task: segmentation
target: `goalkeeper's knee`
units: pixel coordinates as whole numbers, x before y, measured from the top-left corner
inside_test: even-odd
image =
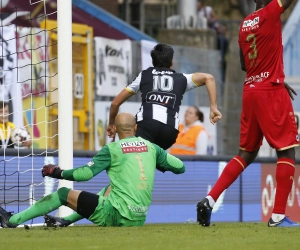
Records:
[[[67,203],[67,198],[70,191],[70,188],[62,187],[57,190],[57,191],[60,201],[62,205],[66,205]]]

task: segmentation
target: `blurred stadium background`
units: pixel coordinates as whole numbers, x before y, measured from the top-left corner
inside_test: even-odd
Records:
[[[213,7],[222,28],[222,36],[228,40],[228,50],[223,54],[222,46],[218,45],[219,33],[212,29],[206,29],[198,25],[196,16],[197,0],[72,0],[72,33],[73,129],[74,168],[84,164],[104,145],[111,141],[105,135],[110,102],[140,71],[151,65],[150,51],[156,43],[161,42],[173,45],[175,52],[174,69],[179,72],[192,73],[196,71],[211,73],[216,79],[218,90],[218,103],[223,116],[222,121],[215,126],[210,125],[208,121],[209,102],[205,88],[199,88],[186,94],[182,103],[181,118],[188,105],[197,105],[206,115],[206,124],[211,136],[207,156],[183,157],[187,167],[186,174],[176,177],[166,174],[157,173],[152,205],[149,212],[147,223],[166,223],[181,222],[195,217],[195,205],[207,192],[217,179],[226,163],[238,151],[242,88],[245,75],[240,69],[238,51],[238,27],[244,16],[253,11],[253,0],[207,0],[205,4]],[[45,130],[43,122],[30,129],[34,140],[32,149],[18,152],[16,160],[7,160],[7,156],[16,156],[15,150],[1,150],[3,167],[0,171],[0,203],[11,206],[15,212],[21,210],[45,194],[54,191],[58,183],[44,183],[39,172],[27,170],[32,168],[33,160],[37,168],[41,168],[46,161],[44,156],[29,156],[33,151],[39,153],[46,149],[54,149],[51,161],[58,162],[57,152],[59,135],[57,118],[58,114],[57,75],[64,72],[57,72],[57,27],[57,0],[36,1],[10,0],[2,10],[2,28],[6,26],[3,20],[13,13],[27,11],[27,15],[14,18],[10,23],[19,27],[13,40],[16,46],[19,62],[27,50],[22,49],[29,47],[33,52],[28,58],[32,65],[40,65],[39,72],[44,74],[26,79],[19,85],[22,96],[22,112],[12,118],[14,122],[32,126],[24,110],[29,109],[41,101],[47,103],[47,110],[35,113],[37,121],[47,118],[50,122]],[[275,188],[275,152],[268,145],[264,144],[257,160],[221,197],[214,211],[213,221],[266,221],[270,216]],[[299,69],[300,57],[300,36],[299,23],[300,1],[295,0],[292,7],[283,15],[283,34],[285,69],[287,80],[298,93],[294,101],[295,115],[299,131],[300,109],[300,73]],[[300,162],[298,159],[294,184],[288,203],[288,214],[295,220],[300,221],[299,209],[300,203]],[[109,181],[104,173],[90,183],[75,183],[74,188],[97,193]],[[121,111],[136,113],[140,105],[140,96],[136,95],[121,107]],[[35,90],[29,87],[36,80],[46,75],[47,81],[44,86],[48,93],[42,97],[37,95],[43,86],[38,80]],[[32,33],[32,29],[46,30],[48,34]],[[16,74],[22,74],[21,70],[22,66],[18,62]],[[33,183],[43,183],[33,189]],[[37,57],[41,63],[32,62]],[[300,149],[296,148],[299,160]],[[35,40],[35,50],[31,49]],[[31,39],[22,39],[25,35]],[[17,170],[15,161],[19,161]]]

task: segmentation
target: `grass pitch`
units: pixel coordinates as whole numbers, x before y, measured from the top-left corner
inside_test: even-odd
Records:
[[[121,228],[104,228],[92,225],[67,227],[68,228],[57,228],[33,227],[28,230],[24,228],[10,229],[0,229],[0,249],[7,250],[12,249],[17,250],[60,249],[58,250],[70,249],[74,250],[81,249],[118,249],[122,250],[145,249],[153,250],[158,249],[166,250],[183,249],[207,249],[211,250],[218,249],[230,250],[240,249],[244,250],[249,249],[253,250],[260,249],[300,249],[300,228],[268,228],[266,223],[214,223],[209,227],[203,227],[196,224],[147,224],[143,227]]]

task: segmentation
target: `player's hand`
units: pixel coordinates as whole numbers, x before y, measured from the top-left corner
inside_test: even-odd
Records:
[[[210,113],[210,121],[213,125],[221,119],[222,115],[218,109],[214,109],[212,110],[211,108]]]
[[[106,131],[106,132],[109,137],[110,138],[114,138],[116,133],[116,129],[114,125],[110,124],[108,124]]]
[[[293,100],[294,100],[294,96],[292,95],[297,95],[296,91],[287,84],[289,83],[284,82],[284,85],[289,94],[290,98]]]
[[[62,174],[62,171],[60,167],[56,165],[48,164],[49,165],[45,165],[42,170],[42,175],[43,177],[48,176],[53,178],[62,179],[61,172]]]

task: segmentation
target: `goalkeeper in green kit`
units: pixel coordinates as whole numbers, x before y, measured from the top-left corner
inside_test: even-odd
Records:
[[[27,209],[17,214],[11,214],[0,207],[0,225],[5,228],[13,228],[27,221],[40,216],[44,216],[47,225],[63,226],[67,226],[83,218],[85,218],[100,226],[142,226],[146,219],[146,215],[152,199],[152,194],[156,165],[159,165],[163,170],[170,171],[176,174],[184,173],[185,167],[182,161],[175,157],[167,153],[160,147],[150,142],[139,137],[135,137],[136,125],[134,116],[128,113],[121,113],[116,117],[115,126],[116,132],[118,133],[120,140],[106,145],[94,156],[92,161],[81,167],[68,170],[63,170],[54,165],[47,165],[43,167],[42,172],[43,177],[48,176],[53,178],[70,180],[71,181],[88,181],[105,169],[110,179],[110,184],[97,194],[81,191],[73,190],[64,187],[60,188],[55,192],[46,196]],[[63,205],[67,206],[78,212],[64,218],[53,217],[47,214]]]

